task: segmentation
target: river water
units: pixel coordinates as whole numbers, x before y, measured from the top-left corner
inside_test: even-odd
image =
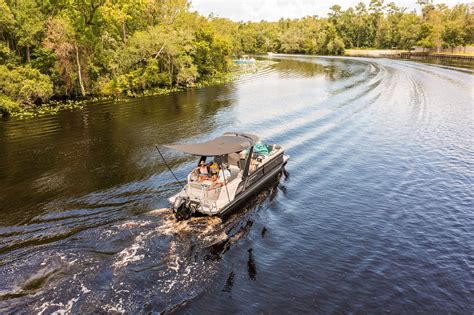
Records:
[[[473,70],[396,60],[299,57],[275,57],[275,62],[257,73],[246,74],[234,83],[162,96],[135,99],[119,103],[107,102],[88,106],[83,110],[24,121],[12,120],[0,122],[0,313],[102,312],[121,313],[175,312],[180,313],[345,313],[350,312],[435,313],[446,312],[470,314],[474,313],[474,113]],[[167,208],[167,198],[181,189],[160,160],[153,144],[200,141],[234,130],[256,133],[267,143],[282,144],[291,158],[282,177],[224,223],[218,218],[199,218],[177,224]],[[185,177],[196,161],[191,157],[164,149],[164,154],[180,179]]]

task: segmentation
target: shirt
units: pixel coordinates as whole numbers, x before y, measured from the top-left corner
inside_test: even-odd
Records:
[[[202,166],[198,168],[200,169],[199,170],[200,174],[208,174],[208,170],[206,166]]]
[[[222,171],[221,169],[219,172],[219,181],[223,182],[225,180],[223,179],[228,179],[231,175],[230,171],[226,169]]]
[[[213,173],[218,173],[219,169],[218,165],[216,163],[212,163],[214,164],[211,164],[209,168],[210,168],[210,172]]]

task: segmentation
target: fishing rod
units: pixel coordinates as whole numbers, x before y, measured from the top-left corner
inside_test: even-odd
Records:
[[[181,186],[184,190],[185,187],[179,180],[172,170],[169,166],[161,152],[158,147],[159,146],[155,144],[155,147],[158,152],[160,155],[164,163],[168,169],[174,177],[176,180]]]

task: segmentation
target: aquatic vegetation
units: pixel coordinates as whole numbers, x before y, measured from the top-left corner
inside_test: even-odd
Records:
[[[86,103],[88,104],[106,100],[111,98],[109,97],[92,97],[82,100],[67,100],[61,101],[55,100],[51,100],[42,104],[38,106],[22,107],[18,107],[13,111],[9,114],[13,117],[23,119],[48,115],[56,114],[64,110],[71,110],[82,109]]]

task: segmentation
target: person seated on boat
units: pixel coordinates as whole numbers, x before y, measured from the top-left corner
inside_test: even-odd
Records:
[[[191,171],[190,181],[193,182],[197,181],[199,178],[199,167],[194,169],[193,169],[192,173]]]
[[[210,172],[211,175],[215,174],[217,175],[219,171],[219,167],[217,163],[215,161],[211,161],[208,166],[208,168]]]
[[[214,188],[222,186],[223,185],[219,182],[217,173],[213,173],[211,176],[211,186],[210,184],[209,189],[214,189]]]
[[[253,173],[258,168],[259,164],[259,163],[256,158],[253,157],[250,162],[250,170],[249,168],[250,173]]]
[[[205,163],[205,161],[201,160],[198,168],[199,176],[199,181],[203,181],[207,179],[208,179],[209,175],[209,171]]]
[[[231,172],[230,171],[228,165],[223,165],[223,169],[220,170],[218,175],[219,181],[219,182],[223,183],[227,181],[231,176]]]

